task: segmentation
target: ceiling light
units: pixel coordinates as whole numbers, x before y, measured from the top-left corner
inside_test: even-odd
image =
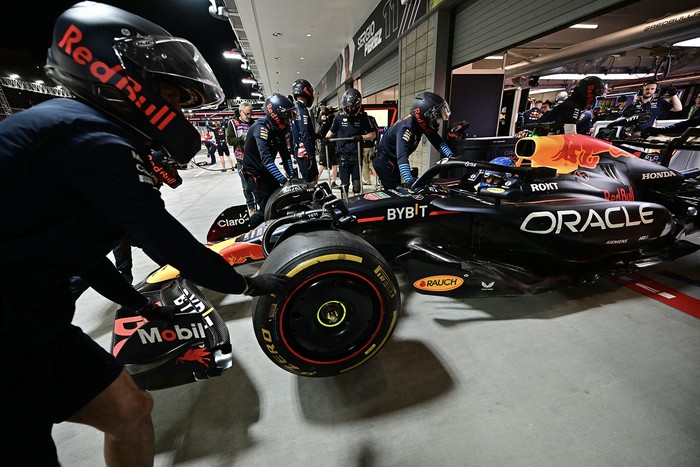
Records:
[[[276,32],[272,34],[273,36],[278,37],[284,35],[280,32]]]
[[[597,76],[604,80],[626,80],[646,78],[654,75],[652,73],[640,74],[626,74],[622,73],[598,74],[556,74],[541,76],[540,80],[579,80],[589,76]]]
[[[298,71],[296,71],[296,74],[300,74],[300,72]]]
[[[247,84],[257,84],[257,82],[255,79],[249,78],[242,78],[241,81],[242,83]]]
[[[232,48],[231,50],[225,51],[223,52],[223,56],[228,59],[241,60],[243,59],[242,55],[239,50],[235,49],[237,48]]]
[[[562,87],[559,88],[554,88],[536,89],[532,89],[529,91],[529,95],[538,94],[540,94],[557,91],[564,90],[566,89]]]
[[[256,97],[262,97],[263,95],[261,93],[257,92],[253,92],[252,91],[251,96]]]
[[[300,57],[301,60],[304,60],[304,57]]]
[[[697,38],[690,39],[673,44],[673,46],[682,47],[700,47],[700,37],[695,37]]]
[[[584,23],[581,23],[570,26],[570,28],[587,29],[596,29],[598,28],[598,24],[590,24]]]
[[[305,35],[307,36],[305,37],[310,37],[313,35],[309,33]]]
[[[17,74],[10,74],[8,77],[11,79],[18,79],[21,77]]]
[[[502,55],[493,55],[485,57],[486,60],[499,59],[499,60],[504,58],[503,57]]]
[[[45,84],[44,83],[44,81],[42,80],[37,80],[33,82],[36,84],[41,85]]]

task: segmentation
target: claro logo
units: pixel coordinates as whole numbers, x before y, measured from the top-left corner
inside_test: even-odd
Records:
[[[441,292],[453,290],[461,286],[465,281],[461,278],[456,276],[444,275],[440,275],[436,276],[432,276],[420,279],[414,282],[413,285],[416,289],[428,291]]]
[[[86,47],[79,44],[83,38],[83,32],[74,25],[70,25],[58,45],[58,46],[78,64],[88,67],[90,73],[102,83],[112,85],[124,93],[146,116],[150,117],[149,122],[159,130],[164,130],[176,115],[174,111],[165,104],[158,109],[155,105],[148,103],[146,97],[140,94],[143,86],[127,74],[123,67],[119,64],[110,67],[102,61],[95,60],[92,51]]]
[[[643,224],[649,224],[653,222],[653,210],[648,209],[649,204],[643,204],[634,209],[629,209],[624,206],[614,206],[601,211],[591,209],[581,212],[573,210],[564,210],[552,212],[544,211],[532,212],[524,219],[520,227],[522,231],[535,234],[559,234],[564,230],[576,233],[595,228],[600,230],[633,227]]]

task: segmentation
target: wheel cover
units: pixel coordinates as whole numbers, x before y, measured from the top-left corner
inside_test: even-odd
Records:
[[[384,304],[381,293],[373,283],[365,277],[355,272],[336,270],[322,273],[311,276],[293,290],[284,303],[280,312],[278,331],[286,347],[298,358],[316,364],[333,364],[350,359],[363,352],[373,341],[384,320]]]

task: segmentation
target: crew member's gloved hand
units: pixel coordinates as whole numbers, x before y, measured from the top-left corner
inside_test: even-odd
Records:
[[[148,304],[136,311],[137,314],[145,318],[149,321],[160,321],[168,323],[172,321],[175,314],[179,312],[179,308],[177,306],[169,305],[162,306],[157,304],[153,301],[149,300]]]
[[[669,86],[661,90],[660,95],[663,97],[671,97],[677,94],[677,89],[673,86]]]
[[[362,142],[364,140],[362,135],[356,135],[353,137],[353,141],[358,142]]]
[[[283,294],[287,292],[289,279],[285,275],[271,274],[262,274],[255,276],[245,276],[247,287],[243,294],[250,296],[256,296],[274,294]]]
[[[662,130],[659,128],[650,127],[642,130],[641,129],[640,135],[643,139],[649,136],[654,136],[662,134],[660,130]]]

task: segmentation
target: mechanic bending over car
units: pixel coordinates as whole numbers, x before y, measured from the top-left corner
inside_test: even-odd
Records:
[[[539,126],[534,130],[534,134],[540,136],[551,134],[576,134],[576,125],[579,120],[583,109],[591,108],[595,102],[596,98],[605,94],[606,90],[606,86],[602,79],[596,76],[589,76],[580,80],[571,92],[569,96],[560,103],[542,115],[539,121]]]
[[[255,188],[253,193],[259,209],[251,216],[250,222],[253,229],[264,221],[265,208],[269,198],[275,190],[286,183],[288,179],[279,169],[275,163],[275,156],[279,153],[289,174],[293,174],[294,170],[286,139],[290,124],[295,114],[294,105],[288,98],[278,93],[274,93],[266,99],[264,106],[265,115],[254,122],[247,134],[244,149],[243,167],[250,186]]]
[[[46,67],[47,75],[75,95],[76,99],[53,99],[11,116],[0,125],[0,209],[10,222],[0,231],[0,350],[2,354],[0,395],[5,402],[4,420],[9,429],[2,438],[3,457],[8,465],[58,465],[57,450],[51,436],[52,424],[68,421],[92,426],[103,432],[106,465],[153,465],[154,437],[151,415],[153,401],[150,394],[138,387],[119,362],[72,322],[76,310],[68,284],[69,275],[80,272],[93,279],[107,281],[109,286],[124,286],[98,273],[115,241],[126,234],[159,264],[170,263],[196,284],[225,293],[256,295],[284,292],[287,279],[277,276],[242,277],[222,258],[195,239],[166,209],[153,180],[148,146],[164,150],[175,162],[186,164],[200,148],[200,136],[180,109],[220,103],[225,96],[210,68],[190,42],[174,37],[154,23],[112,6],[85,1],[68,9],[56,19]],[[133,305],[144,317],[170,318],[154,309],[158,307],[137,294]],[[113,277],[120,277],[112,265]]]
[[[431,92],[424,92],[415,96],[409,115],[398,121],[387,130],[381,140],[376,154],[373,160],[373,166],[383,188],[388,189],[396,188],[401,182],[402,176],[406,187],[410,187],[415,181],[411,173],[409,162],[409,157],[417,148],[422,135],[425,134],[428,140],[441,154],[443,158],[453,157],[453,153],[447,144],[437,133],[441,120],[447,120],[450,115],[449,104],[440,96]]]

